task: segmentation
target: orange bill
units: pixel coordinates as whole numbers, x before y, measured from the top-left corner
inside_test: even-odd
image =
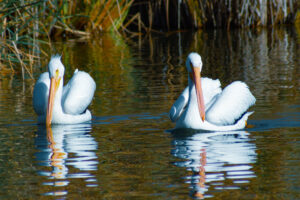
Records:
[[[203,94],[201,85],[201,81],[200,68],[198,67],[192,67],[193,73],[193,77],[196,89],[196,93],[197,97],[198,107],[200,115],[200,116],[203,122],[205,119],[205,108]]]
[[[48,102],[47,110],[46,121],[46,126],[52,125],[51,124],[52,119],[53,107],[54,103],[55,95],[59,86],[60,81],[60,77],[59,79],[53,78],[51,78],[50,82],[50,86]]]

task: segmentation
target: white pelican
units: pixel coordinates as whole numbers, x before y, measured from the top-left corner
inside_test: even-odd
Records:
[[[218,80],[213,80],[209,78],[201,78],[202,61],[200,55],[197,53],[190,53],[186,61],[186,65],[188,72],[188,85],[170,109],[169,116],[172,121],[176,123],[176,128],[186,128],[207,130],[216,131],[225,131],[236,130],[245,128],[247,122],[248,116],[254,112],[246,112],[250,106],[254,104],[256,100],[254,96],[251,93],[247,85],[240,81],[236,81],[228,85],[222,92],[220,81]]]
[[[92,119],[91,112],[87,108],[93,97],[96,87],[95,80],[87,73],[76,69],[73,76],[67,85],[63,86],[64,67],[60,60],[60,56],[57,55],[52,57],[48,65],[48,71],[41,74],[35,85],[33,93],[33,107],[38,116],[38,123],[44,123],[48,126],[52,124],[74,124],[88,121]]]

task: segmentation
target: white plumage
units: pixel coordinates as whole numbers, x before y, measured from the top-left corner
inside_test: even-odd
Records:
[[[64,88],[63,85],[64,67],[60,60],[60,56],[53,56],[50,61],[48,67],[48,72],[42,73],[35,85],[33,93],[33,107],[38,116],[38,123],[55,124],[72,124],[85,122],[91,120],[92,117],[90,112],[87,108],[91,102],[96,88],[96,85],[92,77],[86,72],[75,70],[74,74],[68,84]]]
[[[82,71],[78,71],[77,68],[73,76],[66,86],[64,86],[62,98],[62,102],[64,106],[63,109],[66,113],[74,115],[78,114],[83,113],[91,102],[93,97],[96,86],[95,83],[88,73]]]
[[[182,93],[172,106],[169,115],[171,120],[176,123],[176,128],[187,128],[208,130],[217,131],[225,131],[241,129],[245,128],[247,119],[253,112],[246,112],[251,105],[255,104],[256,99],[251,93],[247,85],[240,81],[236,81],[228,85],[222,92],[220,81],[218,80],[213,80],[209,78],[203,78],[197,83],[196,77],[200,78],[200,74],[202,67],[202,63],[200,55],[196,53],[190,53],[187,59],[186,66],[189,73],[188,82],[189,80],[189,85]]]
[[[237,119],[245,112],[246,112],[249,107],[255,103],[255,98],[251,93],[247,85],[240,81],[236,81],[225,87],[221,93],[216,96],[216,99],[211,107],[207,111],[206,120],[214,123],[214,124],[222,126],[223,125],[227,125],[234,124]]]

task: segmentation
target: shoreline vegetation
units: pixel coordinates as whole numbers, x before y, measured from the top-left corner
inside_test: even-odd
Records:
[[[33,79],[34,66],[40,66],[41,59],[49,56],[46,52],[42,50],[41,45],[46,45],[52,50],[51,41],[60,38],[79,38],[86,39],[95,37],[104,32],[127,36],[134,36],[144,34],[151,32],[162,33],[173,31],[192,30],[214,28],[221,28],[229,30],[233,28],[248,28],[253,29],[259,27],[272,27],[281,24],[299,24],[300,19],[299,2],[295,0],[227,0],[223,1],[185,0],[95,0],[72,1],[68,0],[0,0],[0,31],[1,35],[0,42],[1,47],[0,64],[0,68],[1,74],[19,72],[22,74],[23,79],[28,76]]]

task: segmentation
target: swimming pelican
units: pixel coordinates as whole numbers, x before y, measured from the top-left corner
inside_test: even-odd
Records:
[[[247,122],[248,116],[254,112],[247,112],[249,107],[255,104],[256,99],[251,93],[247,85],[240,81],[236,81],[228,85],[222,92],[220,81],[218,80],[213,80],[209,78],[201,78],[202,61],[200,55],[197,53],[190,53],[187,58],[186,65],[188,72],[188,85],[170,109],[169,116],[172,121],[176,123],[176,128],[186,128],[207,130],[216,131],[225,131],[236,130],[245,128]]]
[[[95,80],[87,73],[76,69],[73,76],[68,83],[68,84],[63,87],[64,66],[61,61],[60,56],[56,55],[57,56],[52,56],[48,65],[48,71],[41,74],[35,85],[33,93],[33,107],[38,116],[38,123],[44,123],[48,126],[52,124],[75,124],[85,122],[91,120],[92,116],[90,111],[87,108],[91,102],[96,88]]]

